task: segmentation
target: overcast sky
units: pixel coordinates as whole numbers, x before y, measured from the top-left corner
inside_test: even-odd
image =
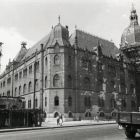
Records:
[[[135,7],[137,11],[138,16],[140,16],[140,0],[4,0],[0,0],[0,41],[4,42],[2,50],[3,54],[1,63],[2,67],[2,72],[4,69],[6,64],[8,63],[9,59],[13,59],[20,49],[21,45],[20,45],[22,41],[26,41],[28,45],[27,44],[27,48],[31,47],[35,43],[41,39],[44,36],[50,32],[52,26],[55,26],[58,22],[58,16],[61,15],[61,24],[65,26],[65,24],[69,26],[70,35],[74,30],[76,25],[78,29],[83,30],[97,36],[104,38],[108,40],[112,40],[118,48],[120,41],[121,35],[123,31],[129,24],[129,19],[131,6],[133,1]]]

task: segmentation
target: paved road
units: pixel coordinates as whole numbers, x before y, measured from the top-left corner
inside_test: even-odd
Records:
[[[116,124],[110,124],[112,125],[107,125],[89,126],[75,127],[63,128],[47,129],[28,131],[23,131],[13,132],[1,133],[0,136],[0,140],[127,140],[127,139],[123,131],[118,129]],[[140,136],[137,136],[136,140],[140,139]]]

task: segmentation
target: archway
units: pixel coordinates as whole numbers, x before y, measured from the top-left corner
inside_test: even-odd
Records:
[[[55,119],[58,115],[59,117],[59,113],[57,112],[54,113],[54,117]]]

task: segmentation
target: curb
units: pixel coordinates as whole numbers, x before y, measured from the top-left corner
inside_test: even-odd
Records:
[[[8,129],[6,129],[0,130],[0,133],[12,132],[19,131],[29,131],[34,130],[47,129],[53,129],[62,128],[75,127],[86,126],[90,126],[103,125],[107,125],[111,124],[109,125],[113,124],[117,124],[114,122],[110,123],[101,123],[97,124],[99,123],[95,124],[87,124],[73,125],[60,126],[52,127],[54,126],[50,127],[36,127],[22,128]]]

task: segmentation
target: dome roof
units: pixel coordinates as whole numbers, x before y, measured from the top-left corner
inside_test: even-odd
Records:
[[[130,47],[132,45],[140,44],[140,27],[138,23],[138,17],[135,9],[134,8],[133,6],[132,8],[130,18],[130,24],[124,31],[121,38],[121,48],[126,47]]]
[[[62,26],[59,22],[52,30],[50,34],[50,35],[49,39],[50,37],[48,44],[52,46],[57,42],[60,46],[64,46],[69,44],[69,35],[68,26],[65,26],[67,27]]]
[[[140,26],[138,25],[133,25],[135,26],[130,26],[125,29],[122,35],[121,40],[121,47],[124,47],[134,45],[138,43],[140,43]]]

